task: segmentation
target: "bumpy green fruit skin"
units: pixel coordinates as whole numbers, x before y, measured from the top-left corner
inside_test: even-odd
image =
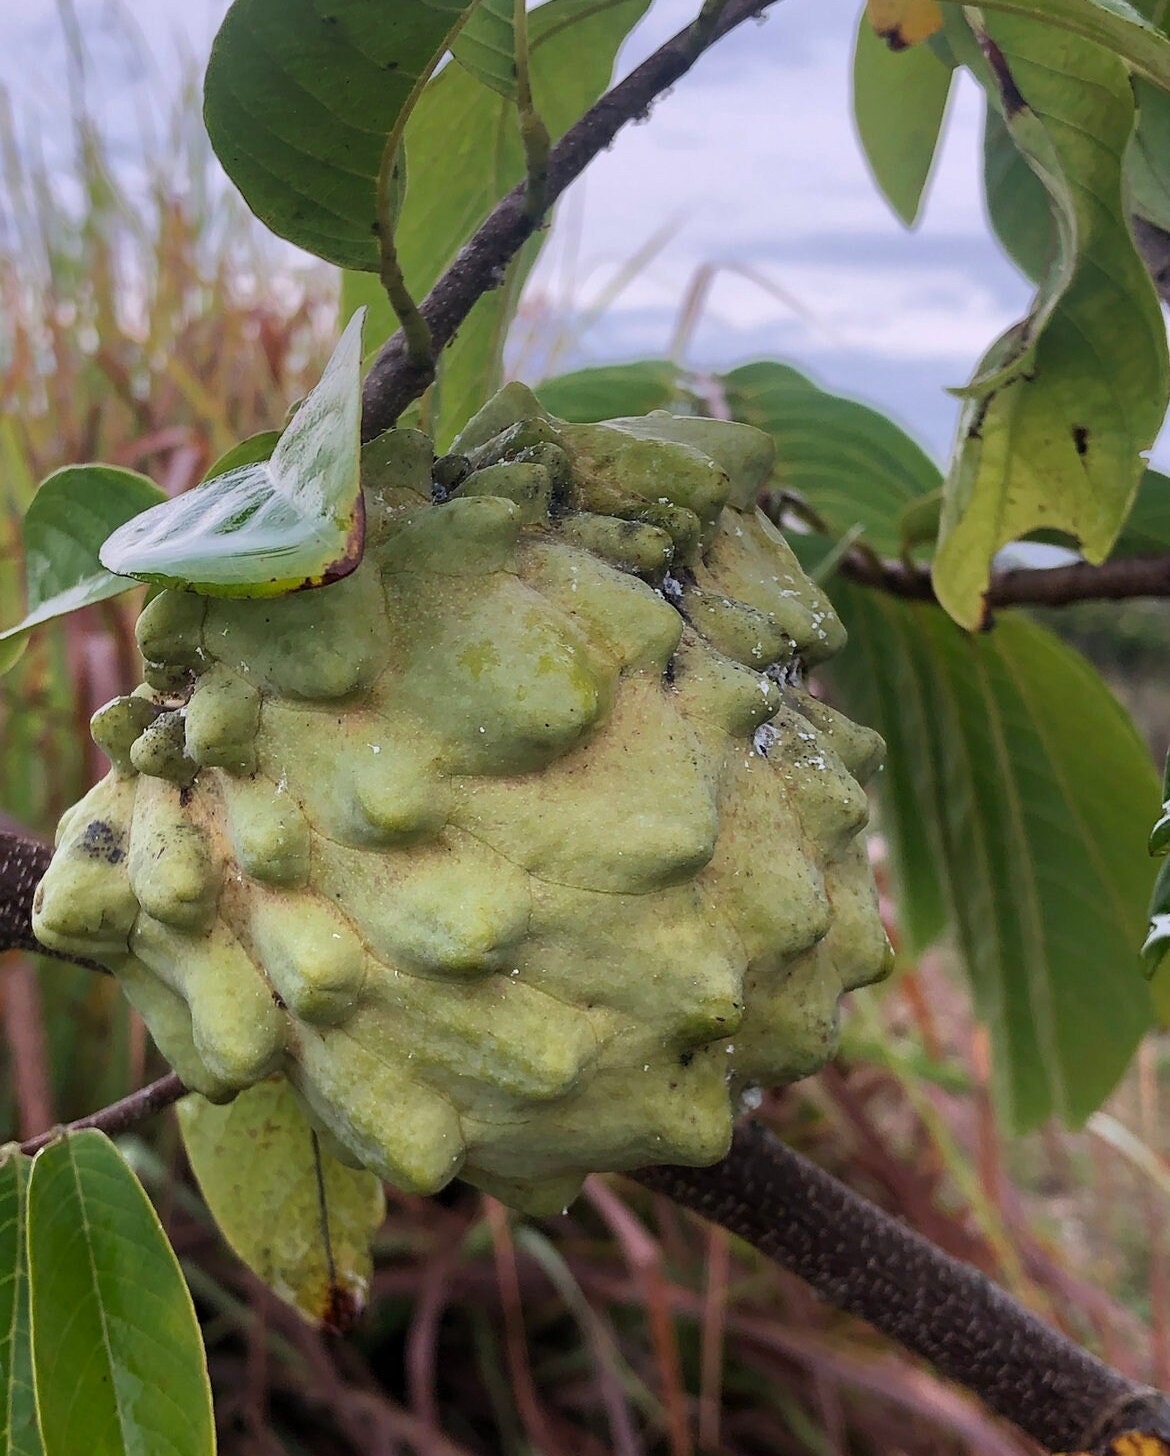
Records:
[[[369,529],[362,566],[330,588],[264,601],[227,601],[168,590],[151,602],[138,625],[149,685],[98,714],[94,729],[114,768],[62,821],[56,855],[38,893],[34,929],[46,945],[107,963],[185,1083],[218,1101],[271,1074],[285,1074],[339,1150],[405,1190],[435,1191],[457,1174],[529,1210],[561,1209],[587,1173],[665,1162],[704,1164],[724,1155],[739,1093],[811,1073],[833,1052],[841,992],[880,977],[889,960],[860,833],[868,814],[861,782],[880,762],[882,743],[807,694],[801,673],[843,645],[841,625],[753,500],[772,463],[768,438],[744,426],[664,415],[578,427],[548,418],[528,391],[510,385],[478,415],[437,470],[424,436],[394,431],[368,446],[362,463]]]

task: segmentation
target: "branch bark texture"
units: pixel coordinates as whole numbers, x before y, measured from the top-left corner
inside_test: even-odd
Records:
[[[595,104],[556,144],[549,156],[545,196],[546,209],[584,171],[589,162],[610,145],[621,128],[634,119],[644,118],[654,101],[680,79],[712,44],[748,19],[760,15],[776,0],[727,0],[717,10],[675,35]],[[436,354],[450,342],[480,297],[502,283],[508,263],[544,219],[529,213],[526,184],[519,184],[499,202],[418,308],[430,331]],[[393,426],[401,412],[427,388],[434,378],[433,367],[412,360],[401,329],[384,345],[367,375],[363,395],[363,439],[368,440]]]
[[[1062,606],[1083,601],[1170,597],[1170,555],[1119,557],[1096,566],[1082,561],[1060,567],[1015,569],[995,574],[984,597],[989,610],[1014,606]],[[929,570],[899,561],[879,559],[854,550],[845,557],[839,569],[849,580],[903,599],[927,602],[937,601]]]
[[[1036,1317],[978,1271],[954,1259],[793,1151],[760,1125],[748,1124],[737,1131],[729,1157],[707,1169],[658,1166],[629,1176],[733,1232],[800,1277],[832,1305],[857,1314],[958,1381],[1053,1452],[1105,1451],[1112,1437],[1131,1430],[1170,1440],[1170,1400],[1122,1376]]]

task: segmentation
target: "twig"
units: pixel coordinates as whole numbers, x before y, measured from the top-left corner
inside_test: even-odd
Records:
[[[730,1230],[809,1283],[825,1300],[868,1320],[883,1333],[927,1359],[1054,1452],[1103,1450],[1112,1437],[1132,1429],[1170,1441],[1170,1400],[1124,1377],[1037,1318],[976,1270],[947,1255],[925,1239],[789,1149],[765,1129],[751,1123],[737,1131],[729,1157],[709,1169],[658,1167],[631,1174],[636,1180]]]
[[[171,1073],[94,1113],[60,1127],[54,1128],[22,1143],[21,1152],[31,1155],[52,1142],[64,1132],[92,1128],[96,1128],[112,1136],[122,1133],[176,1102],[187,1093],[187,1089],[177,1074]]]
[[[605,94],[558,142],[549,155],[545,200],[546,210],[629,121],[645,116],[652,103],[684,75],[709,46],[746,20],[760,14],[776,0],[727,0],[712,24],[693,23],[664,44],[626,78]],[[502,282],[508,263],[541,222],[529,209],[526,183],[519,184],[499,202],[418,308],[429,329],[436,354],[449,343],[480,297]],[[401,330],[383,346],[366,379],[363,396],[363,438],[369,440],[392,426],[403,409],[422,394],[433,378],[433,369],[413,361]]]
[[[1170,597],[1170,554],[1150,556],[1122,556],[1095,566],[1085,562],[1050,568],[1020,568],[998,573],[992,578],[984,598],[989,609],[1023,605],[1063,606],[1082,601]],[[853,551],[840,563],[841,574],[852,581],[910,601],[937,602],[929,570],[897,561],[881,559]]]

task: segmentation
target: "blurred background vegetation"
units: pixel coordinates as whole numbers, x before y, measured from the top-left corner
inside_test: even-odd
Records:
[[[368,1310],[349,1337],[311,1331],[279,1304],[224,1248],[192,1188],[170,1118],[125,1146],[157,1202],[186,1269],[204,1322],[225,1456],[521,1453],[686,1456],[693,1454],[1011,1453],[1034,1449],[955,1390],[738,1243],[621,1179],[594,1179],[567,1217],[521,1221],[459,1183],[435,1201],[392,1195]],[[188,488],[233,441],[275,425],[320,372],[336,331],[337,275],[273,242],[221,185],[200,123],[195,75],[175,93],[144,176],[129,191],[92,116],[76,108],[71,176],[52,175],[0,104],[4,178],[0,210],[0,614],[10,622],[21,614],[20,519],[38,480],[58,465],[98,458],[146,471],[170,493]],[[1170,1387],[1170,1165],[1160,1112],[1166,1093],[1164,1040],[1151,1036],[1113,1102],[1076,1135],[1053,1128],[1011,1141],[998,1128],[989,1093],[988,1044],[942,951],[846,1007],[842,1056],[821,1076],[765,1099],[760,1112],[782,1136],[1137,1378]],[[122,598],[42,631],[0,689],[1,812],[6,826],[50,835],[57,817],[104,769],[86,728],[92,711],[140,679],[132,626],[138,601]],[[0,1117],[6,1138],[26,1137],[119,1096],[164,1069],[111,979],[10,954],[0,976]],[[1099,666],[1160,755],[1167,747],[1166,604],[1137,603],[1048,613],[1048,621]],[[553,358],[564,346],[563,329],[533,299],[521,314],[522,358]],[[887,897],[884,913],[896,941],[899,908]]]

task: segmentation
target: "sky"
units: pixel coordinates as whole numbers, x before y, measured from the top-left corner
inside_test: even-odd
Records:
[[[982,101],[965,77],[952,100],[945,141],[920,226],[907,232],[880,197],[866,169],[850,120],[849,71],[859,0],[781,0],[762,22],[749,22],[716,46],[643,123],[628,127],[565,200],[531,289],[554,306],[584,312],[643,246],[652,256],[575,344],[568,365],[666,354],[675,335],[681,308],[700,268],[717,268],[702,317],[687,342],[683,363],[704,371],[769,356],[799,367],[829,388],[865,399],[901,421],[939,458],[949,447],[958,407],[944,387],[963,384],[988,344],[1026,308],[1031,289],[1003,256],[984,219],[979,180]],[[179,81],[182,56],[205,57],[226,0],[71,0],[89,55],[86,85],[89,102],[114,135],[131,137]],[[34,127],[50,150],[67,114],[66,56],[56,0],[23,0],[0,9],[0,82],[8,91],[21,127]],[[626,70],[693,15],[698,0],[658,0],[621,55]],[[131,61],[125,40],[127,16],[141,32],[146,59]]]

